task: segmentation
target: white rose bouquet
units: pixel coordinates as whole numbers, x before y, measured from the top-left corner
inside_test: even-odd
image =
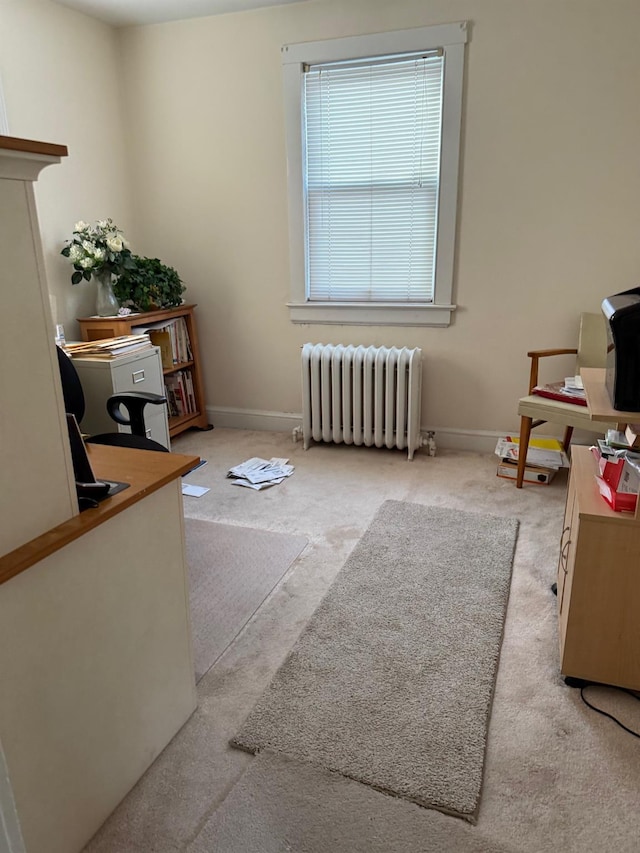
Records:
[[[99,220],[93,227],[82,221],[77,222],[74,227],[72,239],[66,241],[66,245],[60,253],[70,260],[74,268],[71,278],[72,284],[77,284],[83,280],[89,281],[93,276],[100,276],[105,273],[110,273],[116,276],[135,266],[129,246],[123,234],[114,224],[111,219]]]

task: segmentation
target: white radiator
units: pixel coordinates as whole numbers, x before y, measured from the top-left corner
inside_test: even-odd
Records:
[[[421,349],[331,345],[306,343],[302,349],[303,436],[304,448],[309,448],[310,440],[392,448],[407,449],[410,461],[422,442],[420,437],[422,354]]]

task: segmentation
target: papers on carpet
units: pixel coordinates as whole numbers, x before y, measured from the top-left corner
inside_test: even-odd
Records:
[[[526,460],[528,466],[542,467],[557,470],[564,467],[568,468],[570,463],[568,458],[562,447],[562,443],[558,439],[552,438],[531,438],[529,444]],[[503,460],[513,462],[518,460],[519,439],[516,437],[506,436],[498,439],[495,452]]]
[[[182,494],[187,496],[196,497],[200,497],[207,493],[210,489],[207,487],[205,487],[184,483],[182,485]]]
[[[226,476],[233,480],[232,485],[244,486],[256,490],[260,490],[280,483],[294,472],[294,466],[287,464],[289,459],[272,457],[269,461],[258,457],[254,457],[244,462],[231,468]]]

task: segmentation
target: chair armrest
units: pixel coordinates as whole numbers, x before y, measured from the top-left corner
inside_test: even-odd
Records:
[[[577,348],[562,348],[560,349],[550,349],[531,351],[527,353],[527,357],[534,357],[538,358],[557,355],[572,354],[577,354]]]
[[[545,357],[560,355],[565,355],[572,354],[577,355],[577,348],[557,348],[555,349],[549,349],[530,351],[526,354],[531,360],[530,378],[528,394],[532,394],[533,388],[538,384],[538,379],[539,359]]]
[[[165,396],[147,392],[121,392],[108,398],[106,406],[110,417],[119,424],[131,427],[132,434],[145,437],[146,427],[144,416],[144,409],[147,404],[160,405],[167,401]],[[121,406],[125,408],[128,418],[122,413]]]

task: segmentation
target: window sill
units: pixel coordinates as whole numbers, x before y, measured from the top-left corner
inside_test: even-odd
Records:
[[[295,324],[344,325],[419,326],[445,327],[450,325],[455,305],[426,305],[343,303],[339,304],[327,302],[301,303],[289,302],[290,320]]]

